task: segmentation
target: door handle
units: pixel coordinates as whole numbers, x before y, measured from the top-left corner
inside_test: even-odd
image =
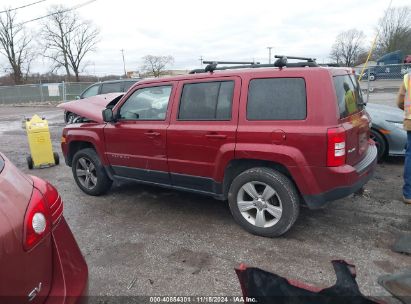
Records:
[[[149,137],[156,137],[160,136],[160,133],[159,132],[149,131],[147,132],[144,133],[144,134]]]
[[[221,134],[207,134],[205,135],[207,138],[216,139],[226,139],[227,137],[227,135]]]

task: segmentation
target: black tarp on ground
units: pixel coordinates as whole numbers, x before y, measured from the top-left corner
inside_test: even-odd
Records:
[[[258,303],[269,304],[275,303],[280,304],[344,304],[342,303],[361,304],[384,303],[370,299],[361,294],[356,279],[355,266],[347,263],[341,260],[332,261],[332,262],[337,279],[336,284],[330,287],[322,289],[310,286],[300,282],[289,280],[278,275],[256,268],[250,268],[242,264],[236,271],[238,275],[244,298],[252,298],[256,299]]]

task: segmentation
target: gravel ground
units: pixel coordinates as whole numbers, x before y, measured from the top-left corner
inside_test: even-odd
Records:
[[[303,208],[295,226],[284,237],[273,239],[252,236],[234,223],[226,203],[202,196],[130,183],[123,183],[114,187],[108,194],[100,197],[87,196],[75,185],[70,168],[64,165],[64,160],[59,166],[28,171],[25,159],[29,152],[25,131],[21,127],[21,118],[36,113],[44,116],[49,120],[54,150],[61,154],[59,143],[63,125],[62,111],[54,107],[4,107],[0,108],[0,150],[22,170],[49,180],[57,187],[64,201],[65,216],[89,265],[91,295],[106,296],[149,295],[210,296],[221,295],[240,296],[241,291],[233,268],[241,262],[268,270],[284,276],[320,286],[332,285],[336,280],[330,261],[334,259],[344,259],[357,265],[357,280],[363,294],[375,296],[389,296],[377,283],[378,276],[411,267],[411,257],[392,252],[390,248],[395,239],[403,233],[411,231],[411,207],[401,203],[401,193],[403,158],[391,158],[379,165],[375,177],[366,186],[364,195],[350,197],[330,203],[326,208],[314,211]]]

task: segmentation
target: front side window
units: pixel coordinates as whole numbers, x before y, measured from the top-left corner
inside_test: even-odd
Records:
[[[247,120],[302,120],[306,118],[307,110],[306,93],[305,82],[303,78],[268,78],[266,79],[255,79],[250,81],[249,87],[247,107]]]
[[[234,86],[234,81],[218,81],[216,82],[208,82],[185,84],[182,92],[178,117],[179,120],[231,120],[231,114]]]
[[[168,105],[172,88],[171,84],[166,86],[161,86],[138,89],[130,96],[122,106],[120,110],[118,118],[125,120],[165,120]]]
[[[94,96],[98,94],[98,92],[100,84],[96,84],[98,85],[95,85],[89,88],[82,94],[82,98],[86,98]]]

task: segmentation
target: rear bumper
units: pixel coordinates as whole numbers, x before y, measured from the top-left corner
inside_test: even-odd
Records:
[[[48,297],[45,303],[48,304],[78,304],[87,303],[88,287],[88,268],[75,239],[63,216],[58,226],[53,231],[53,277],[52,286]]]
[[[332,179],[337,182],[342,186],[335,187],[327,191],[316,194],[311,194],[303,195],[306,205],[311,209],[317,209],[323,207],[328,202],[343,198],[361,189],[373,176],[377,162],[377,149],[374,145],[370,145],[366,155],[361,162],[354,166],[345,165],[345,166],[334,168],[329,168],[327,174],[322,173],[322,179]]]

